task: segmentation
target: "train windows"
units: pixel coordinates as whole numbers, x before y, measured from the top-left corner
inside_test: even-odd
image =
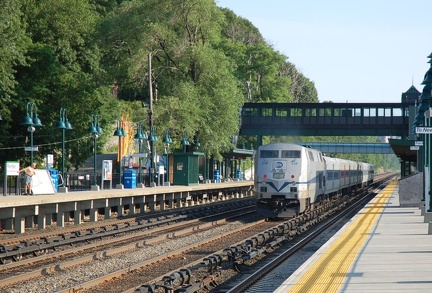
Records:
[[[278,158],[279,156],[279,151],[277,150],[260,150],[260,158]]]
[[[302,112],[302,109],[300,108],[293,108],[289,109],[290,111],[290,116],[293,117],[302,117],[304,116]]]
[[[276,116],[280,117],[284,117],[288,116],[288,110],[285,108],[276,108]]]
[[[273,116],[273,108],[262,108],[261,111],[261,115],[265,117]]]
[[[308,117],[313,117],[317,116],[316,113],[317,115],[317,110],[315,109],[310,109],[308,108],[303,110],[305,110],[305,116]]]
[[[258,110],[256,108],[252,108],[244,107],[242,109],[242,115],[245,116],[258,116]]]
[[[301,158],[301,151],[299,150],[282,150],[281,154],[281,158]]]

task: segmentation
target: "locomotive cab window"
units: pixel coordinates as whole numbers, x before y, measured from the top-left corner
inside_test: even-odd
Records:
[[[278,158],[279,156],[279,151],[277,150],[261,150],[260,153],[260,158]]]
[[[299,150],[282,150],[281,157],[282,158],[301,158],[301,151]]]

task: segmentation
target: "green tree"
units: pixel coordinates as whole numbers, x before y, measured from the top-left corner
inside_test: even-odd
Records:
[[[112,80],[119,88],[119,98],[144,100],[149,103],[148,77],[148,54],[152,53],[152,80],[154,92],[154,124],[161,135],[165,128],[170,128],[174,144],[178,147],[185,131],[191,138],[197,134],[202,143],[201,149],[209,155],[219,156],[221,149],[230,146],[229,136],[238,131],[238,116],[240,106],[243,102],[243,98],[238,90],[232,62],[217,46],[221,37],[220,32],[220,24],[223,20],[223,15],[212,1],[184,0],[166,1],[137,1],[125,2],[101,23],[99,34],[103,42],[101,46],[105,48],[104,65]]]
[[[55,128],[60,108],[66,108],[68,118],[75,129],[67,132],[67,152],[73,155],[66,162],[66,168],[78,168],[92,152],[92,141],[87,131],[92,114],[97,114],[105,131],[98,144],[101,152],[105,141],[110,138],[117,119],[126,112],[133,122],[149,122],[148,109],[141,108],[141,102],[149,103],[149,80],[153,88],[154,124],[160,138],[166,128],[170,128],[175,148],[180,146],[180,141],[185,131],[190,141],[196,135],[201,143],[201,150],[220,159],[220,154],[233,146],[231,138],[238,133],[240,108],[244,101],[312,101],[317,97],[313,83],[296,70],[295,66],[287,62],[287,57],[277,52],[264,41],[258,29],[247,20],[236,16],[232,11],[218,8],[213,0],[76,0],[72,6],[69,0],[5,0],[2,4],[0,28],[3,37],[0,44],[0,68],[3,78],[0,82],[1,113],[3,120],[0,135],[5,138],[1,142],[0,160],[26,158],[23,147],[28,141],[29,134],[19,119],[11,119],[10,112],[24,118],[26,102],[33,102],[44,125],[35,132],[35,144],[40,147],[35,159],[42,160],[46,153],[54,153],[56,162],[60,161],[60,149],[61,131]],[[254,141],[246,138],[248,148]],[[147,61],[151,52],[152,67]],[[147,123],[142,124],[148,129]]]
[[[25,60],[25,54],[30,40],[25,33],[25,24],[23,21],[23,16],[21,10],[21,1],[17,0],[4,0],[0,5],[0,56],[0,74],[2,78],[0,80],[0,104],[3,105],[10,101],[11,97],[14,93],[14,89],[16,85],[15,74],[15,66],[26,63]],[[0,108],[1,114],[6,115],[6,112]]]
[[[60,161],[60,149],[61,131],[55,128],[59,115],[60,108],[66,108],[68,118],[74,127],[73,131],[68,131],[68,138],[72,141],[66,145],[68,152],[72,154],[71,163],[66,162],[68,168],[72,166],[78,167],[91,154],[91,148],[81,146],[90,141],[87,131],[92,113],[99,114],[101,125],[111,122],[111,118],[115,110],[115,103],[109,86],[98,83],[99,69],[99,56],[98,49],[93,44],[92,34],[100,15],[89,2],[84,0],[75,1],[73,6],[66,0],[52,0],[40,1],[22,0],[22,8],[23,18],[26,22],[26,34],[31,37],[31,43],[26,47],[25,64],[15,67],[16,72],[15,77],[18,83],[16,87],[16,98],[8,109],[25,117],[25,104],[30,101],[36,105],[37,112],[44,126],[36,130],[35,137],[35,145],[39,145],[39,152],[35,154],[35,160],[43,160],[45,154],[50,153],[54,154],[56,163]],[[11,125],[11,132],[20,134],[19,140],[8,144],[9,147],[23,146],[27,142],[28,131],[15,119]],[[27,154],[22,151],[14,151],[3,155],[9,158],[25,158]],[[107,138],[102,135],[101,143]]]

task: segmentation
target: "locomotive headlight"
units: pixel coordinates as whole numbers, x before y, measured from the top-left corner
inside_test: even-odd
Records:
[[[265,185],[264,187],[260,187],[260,192],[267,192],[267,188]]]
[[[291,183],[294,187],[296,185],[296,181],[292,181]]]

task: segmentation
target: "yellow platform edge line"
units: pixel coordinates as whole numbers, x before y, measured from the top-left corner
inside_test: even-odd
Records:
[[[358,251],[362,248],[367,238],[374,227],[385,205],[389,200],[397,185],[397,181],[393,181],[381,192],[375,196],[373,200],[363,209],[361,213],[345,231],[338,238],[317,260],[298,281],[288,290],[283,292],[324,292],[329,293],[338,291],[344,280],[357,255]]]

